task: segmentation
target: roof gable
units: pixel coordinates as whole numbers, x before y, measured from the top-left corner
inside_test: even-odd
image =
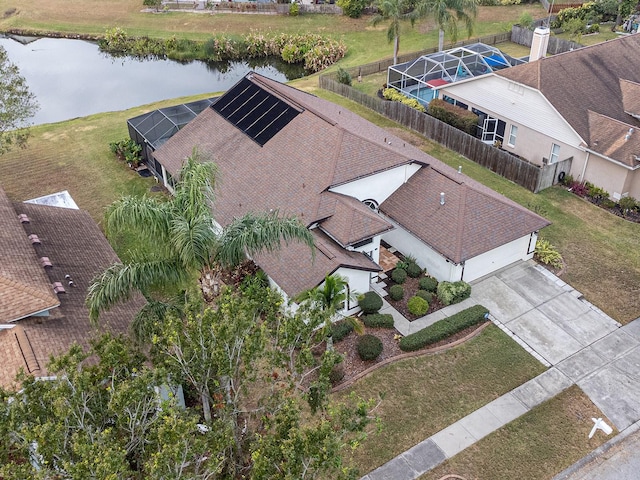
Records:
[[[596,113],[589,111],[588,117],[591,134],[590,144],[590,148],[594,151],[604,156],[618,161],[630,167],[635,167],[639,165],[637,158],[640,158],[640,132],[637,132],[627,124]]]
[[[620,79],[620,87],[622,94],[623,107],[625,112],[636,117],[640,117],[640,83],[629,81],[624,79]]]
[[[621,36],[616,39],[541,59],[537,61],[503,70],[495,74],[540,90],[558,111],[584,139],[590,138],[588,114],[589,110],[632,125],[640,126],[640,121],[629,117],[624,108],[620,79],[624,79],[630,82],[640,83],[640,68],[638,68],[638,53],[640,49],[640,34]]]

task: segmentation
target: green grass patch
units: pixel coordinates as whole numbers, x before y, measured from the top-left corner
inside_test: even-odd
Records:
[[[478,336],[462,345],[440,354],[417,357],[396,362],[380,369],[360,381],[350,390],[339,395],[342,399],[352,391],[365,398],[381,398],[382,402],[375,412],[382,419],[383,431],[379,434],[371,434],[355,452],[354,461],[363,475],[440,430],[544,371],[544,367],[495,326],[489,326]]]
[[[548,480],[611,438],[598,431],[591,440],[587,437],[593,425],[591,418],[605,417],[578,386],[572,386],[561,394],[535,408],[529,412],[471,446],[425,475],[421,476],[419,480],[438,480],[449,474],[454,474],[469,479],[507,479]]]

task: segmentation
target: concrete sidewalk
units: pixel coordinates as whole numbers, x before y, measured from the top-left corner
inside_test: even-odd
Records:
[[[596,405],[621,431],[640,419],[640,319],[624,327],[585,300],[580,293],[547,270],[530,261],[517,263],[474,283],[471,298],[461,303],[410,323],[386,302],[381,312],[393,314],[397,330],[406,335],[414,332],[462,309],[479,303],[490,309],[492,321],[547,366],[553,366],[549,370],[488,404],[411,448],[365,476],[363,480],[399,480],[416,478],[543,402],[552,398],[576,382]]]

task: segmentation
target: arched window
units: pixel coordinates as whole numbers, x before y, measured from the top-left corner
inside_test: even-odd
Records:
[[[372,199],[367,199],[362,202],[364,204],[373,210],[377,212],[378,212],[379,208],[378,202]]]

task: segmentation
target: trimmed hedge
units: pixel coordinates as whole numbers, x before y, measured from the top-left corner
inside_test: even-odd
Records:
[[[433,300],[434,293],[424,290],[418,290],[415,295],[416,296],[422,298],[428,302],[430,304]]]
[[[478,116],[471,111],[465,109],[451,104],[441,99],[432,99],[428,106],[428,113],[432,116],[443,121],[444,122],[469,134],[475,135],[478,122]]]
[[[483,322],[488,311],[483,305],[475,305],[438,322],[415,333],[406,336],[401,339],[399,345],[401,350],[406,351],[413,351],[418,350],[428,345],[436,343],[453,335],[469,327]]]
[[[422,316],[426,314],[429,308],[429,303],[425,299],[418,296],[414,296],[409,299],[407,303],[407,307],[410,313],[414,315]]]
[[[371,314],[376,313],[382,308],[383,302],[381,297],[374,291],[370,291],[359,297],[358,304],[364,314]]]
[[[392,273],[391,277],[394,282],[398,284],[402,284],[406,281],[407,277],[407,271],[401,268],[395,268]]]
[[[406,271],[409,277],[413,278],[417,278],[422,274],[423,270],[417,263],[413,262],[408,264]]]
[[[394,328],[394,322],[392,314],[371,314],[363,317],[363,322],[367,327],[376,328]]]
[[[343,320],[332,324],[330,328],[330,332],[334,342],[338,342],[344,339],[350,332],[354,330],[354,327],[352,323]]]
[[[437,279],[433,277],[425,277],[419,280],[419,287],[421,290],[425,290],[431,292],[435,292],[437,291],[438,283]]]
[[[437,295],[444,305],[450,305],[458,303],[469,297],[471,293],[471,286],[467,283],[463,281],[449,282],[443,281],[438,284],[437,291]]]
[[[404,288],[400,285],[394,285],[390,287],[389,291],[389,295],[392,300],[396,301],[401,300],[404,296]]]
[[[357,350],[359,355],[362,360],[374,360],[379,356],[383,349],[383,345],[381,340],[377,337],[370,334],[366,334],[359,337],[357,343]]]

